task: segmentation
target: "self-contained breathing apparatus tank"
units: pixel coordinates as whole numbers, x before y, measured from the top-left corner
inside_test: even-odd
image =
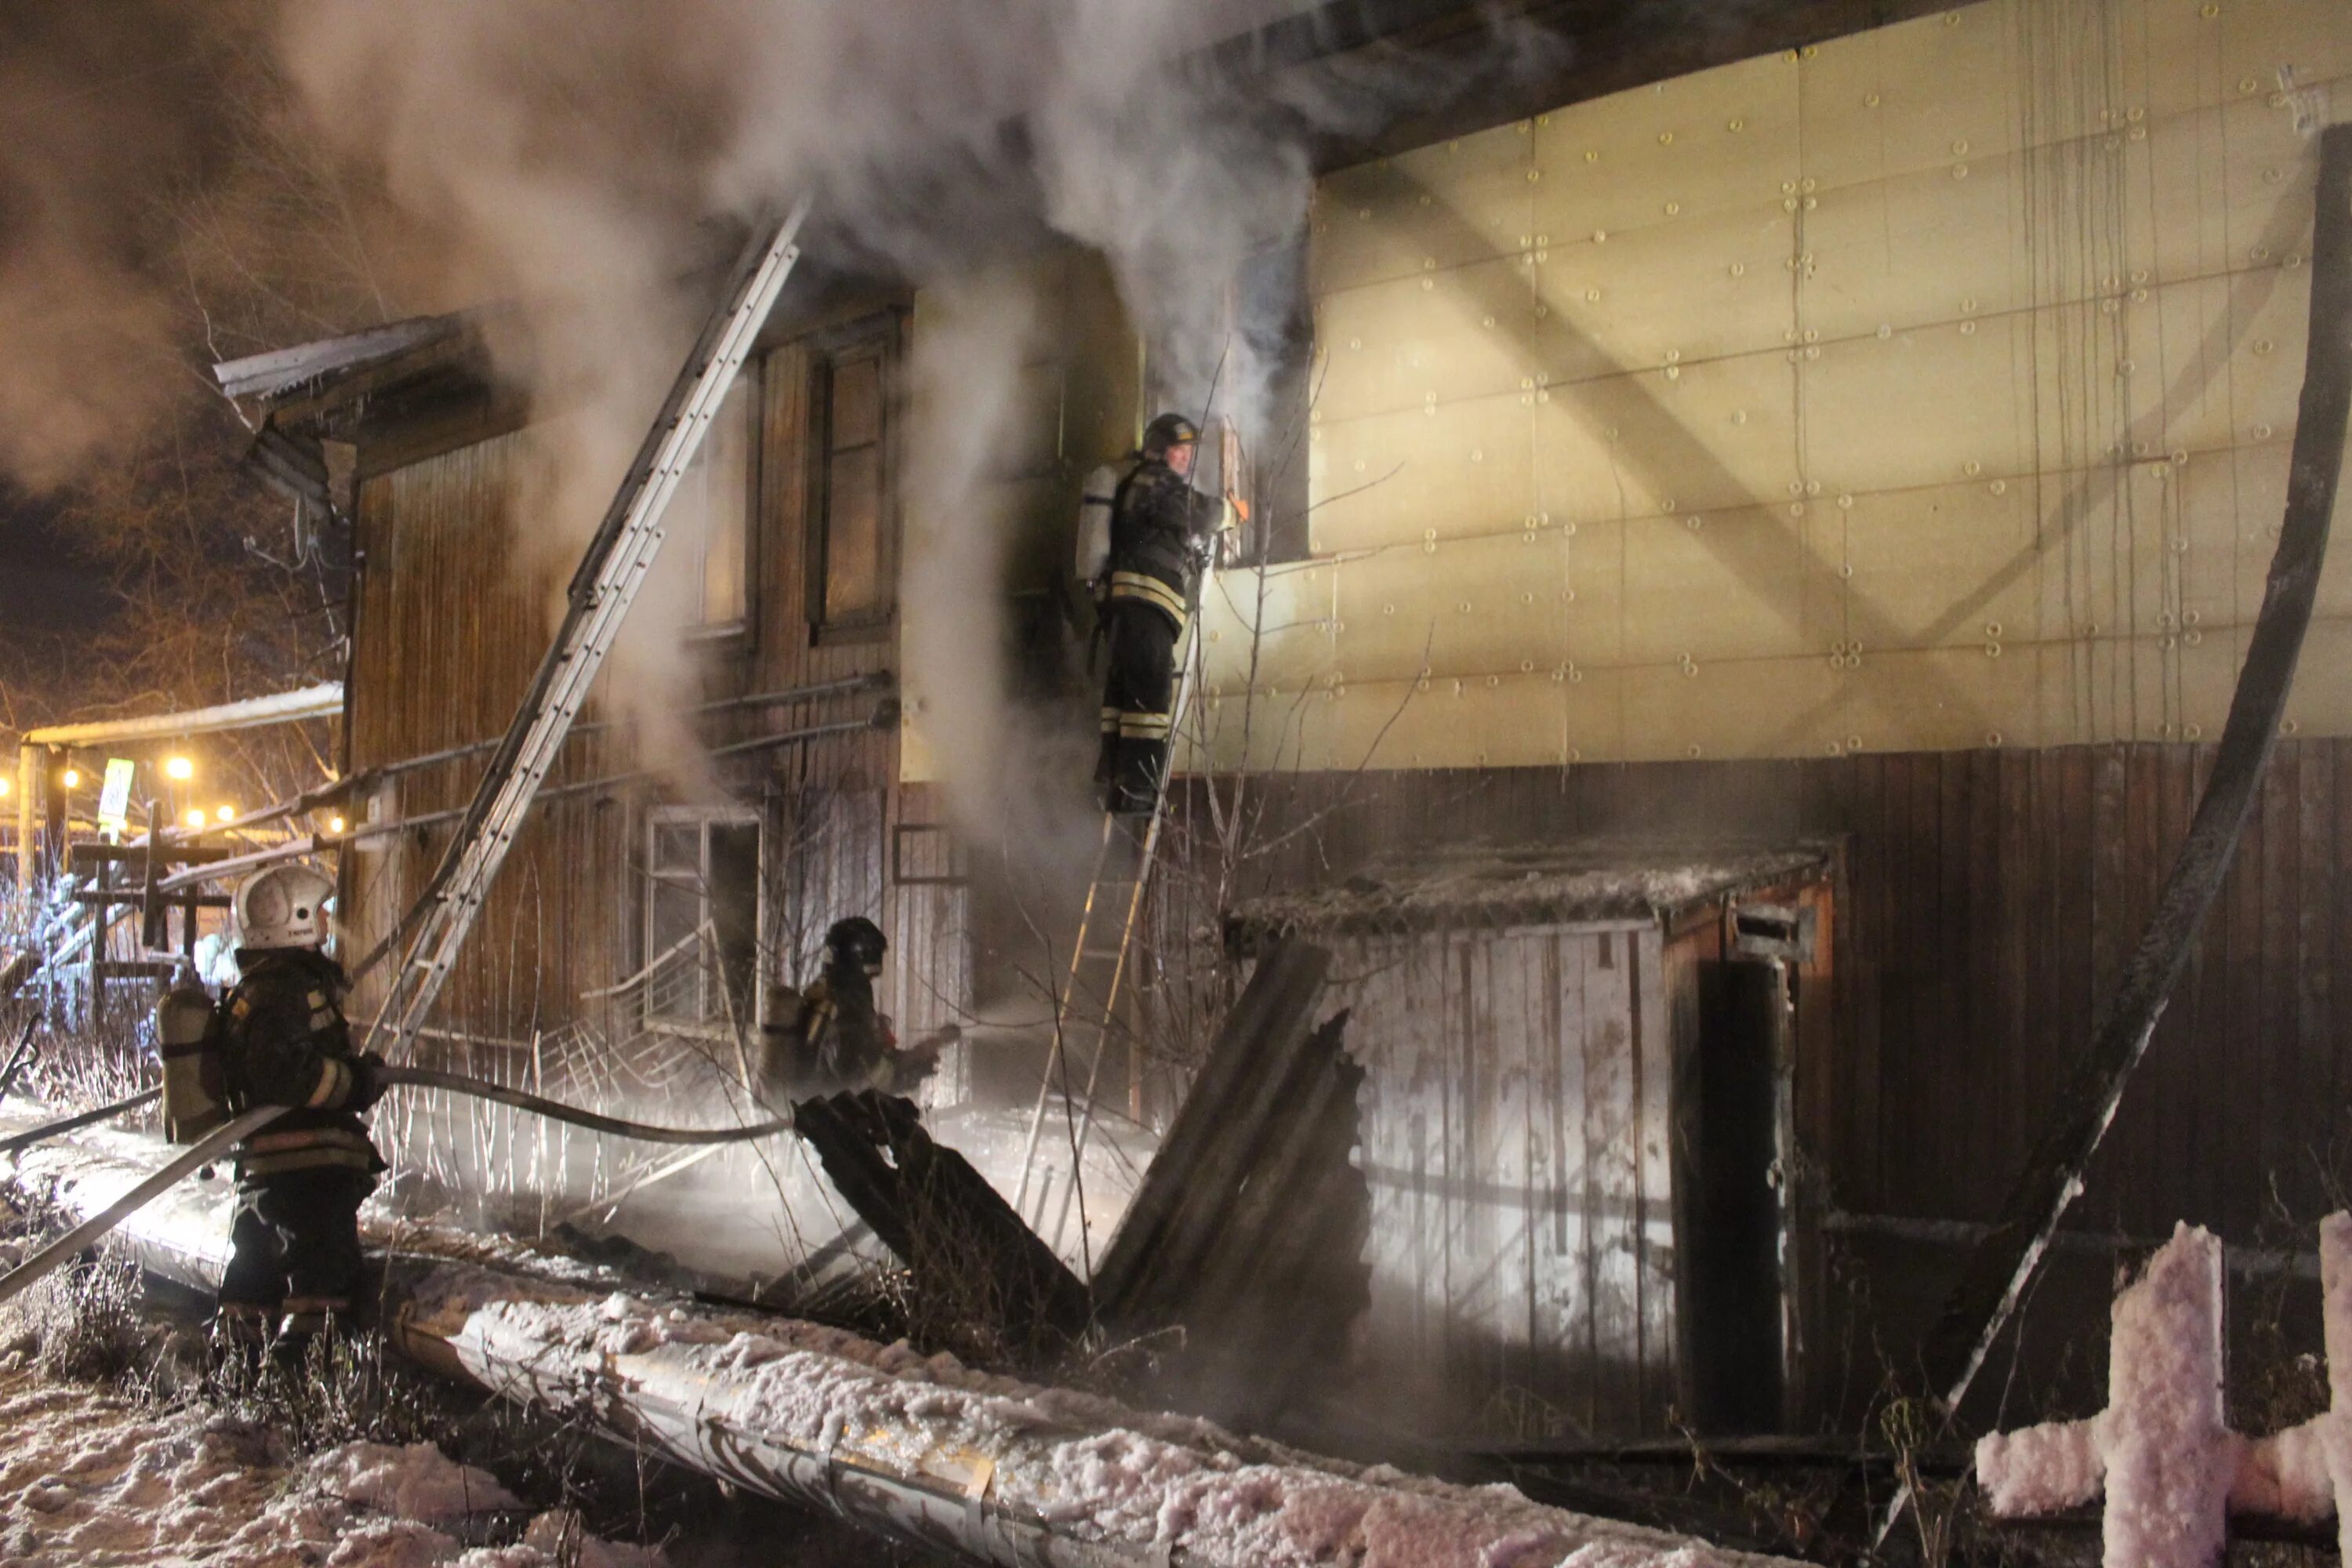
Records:
[[[207,989],[191,980],[173,986],[155,1001],[152,1016],[156,1045],[163,1066],[163,1102],[166,1136],[173,1144],[192,1145],[229,1121],[222,1035],[215,1026],[215,1005]]]
[[[1074,570],[1077,583],[1090,585],[1108,574],[1114,507],[1122,472],[1115,466],[1106,465],[1094,468],[1085,479],[1076,531]]]

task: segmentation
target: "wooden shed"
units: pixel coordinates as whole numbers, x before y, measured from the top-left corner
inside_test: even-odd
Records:
[[[1420,1430],[1481,1446],[1665,1434],[1673,1418],[1711,1431],[1769,1430],[1782,1425],[1801,1343],[1790,1302],[1790,1219],[1782,1175],[1793,1141],[1791,1083],[1798,1030],[1826,1030],[1835,850],[1824,845],[1713,847],[1617,842],[1464,851],[1379,868],[1325,889],[1269,895],[1234,912],[1228,943],[1244,956],[1276,931],[1304,933],[1338,953],[1327,1005],[1350,1007],[1349,1047],[1366,1069],[1360,1160],[1372,1192],[1371,1304],[1343,1405],[1367,1420],[1409,1411]]]

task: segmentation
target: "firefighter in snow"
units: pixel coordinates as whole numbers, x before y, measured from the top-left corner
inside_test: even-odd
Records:
[[[333,893],[330,879],[306,866],[284,866],[260,870],[239,886],[235,899],[240,979],[224,998],[216,1020],[226,1097],[235,1111],[272,1104],[291,1108],[237,1145],[235,1155],[237,1198],[232,1227],[232,1252],[219,1289],[216,1324],[224,1340],[254,1348],[276,1336],[292,1347],[339,1325],[349,1326],[360,1303],[362,1268],[356,1215],[384,1165],[359,1117],[383,1092],[381,1058],[355,1053],[341,1005],[350,984],[341,965],[322,950],[331,931],[324,905]]]
[[[875,921],[858,915],[837,921],[827,931],[822,976],[798,994],[780,985],[772,989],[763,1034],[761,1078],[770,1103],[796,1101],[821,1095],[873,1089],[888,1095],[908,1095],[937,1068],[940,1047],[958,1037],[952,1027],[902,1051],[898,1047],[889,1019],[877,1009],[873,984],[881,973],[887,942]]]
[[[1154,809],[1167,769],[1172,721],[1176,649],[1192,608],[1193,592],[1219,533],[1234,524],[1232,505],[1195,489],[1192,477],[1202,432],[1180,414],[1163,413],[1146,426],[1139,459],[1110,495],[1108,557],[1090,574],[1107,630],[1108,670],[1101,708],[1101,743],[1096,777],[1111,812],[1147,815]]]

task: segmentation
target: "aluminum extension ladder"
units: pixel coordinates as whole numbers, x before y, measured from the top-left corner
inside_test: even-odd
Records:
[[[1097,1089],[1167,810],[1176,746],[1199,677],[1199,623],[1215,575],[1213,563],[1201,573],[1181,654],[1181,677],[1171,715],[1169,771],[1139,837],[1118,813],[1105,811],[1097,857],[1070,958],[1068,975],[1056,998],[1053,1045],[1027,1132],[1014,1210],[1052,1246],[1058,1245],[1078,1182],[1098,1102]],[[1049,1235],[1044,1225],[1053,1183],[1034,1181],[1045,1121],[1057,1084],[1065,1079],[1071,1049],[1090,1038],[1092,1047],[1080,1119],[1074,1133],[1071,1180],[1062,1194],[1063,1205]]]
[[[796,240],[808,210],[805,199],[752,241],[736,265],[726,300],[707,323],[588,548],[569,587],[565,618],[425,892],[361,971],[405,942],[405,955],[371,1032],[377,1047],[393,1061],[405,1061],[471,929],[484,899],[661,548],[665,508],[698,451],[800,254]]]

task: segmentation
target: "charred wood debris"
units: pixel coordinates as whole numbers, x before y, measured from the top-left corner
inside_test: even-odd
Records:
[[[1365,1074],[1345,1053],[1346,1014],[1314,1021],[1331,954],[1305,942],[1286,941],[1266,952],[1220,1030],[1192,1090],[1088,1285],[1070,1269],[961,1154],[930,1139],[913,1103],[868,1091],[811,1100],[796,1106],[796,1123],[836,1189],[906,1270],[897,1304],[905,1331],[982,1360],[1039,1372],[1084,1356],[1172,1406],[1247,1430],[1278,1427],[1337,1367],[1353,1324],[1369,1304],[1369,1187],[1349,1157],[1359,1135],[1357,1096]]]

